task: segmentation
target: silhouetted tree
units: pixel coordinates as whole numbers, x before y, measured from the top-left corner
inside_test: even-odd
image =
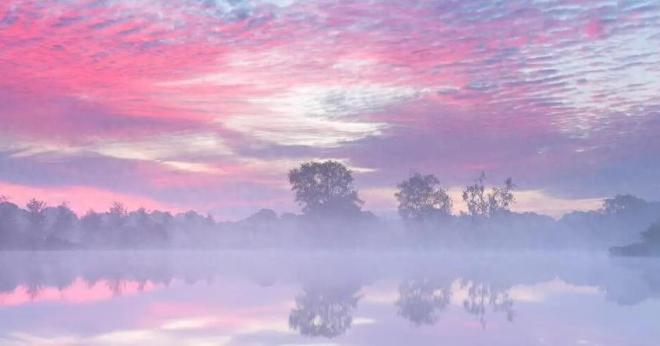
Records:
[[[506,179],[503,187],[493,187],[489,193],[486,193],[485,184],[486,175],[483,171],[473,185],[467,186],[463,192],[462,197],[467,206],[469,215],[483,217],[489,217],[495,215],[496,213],[509,210],[511,204],[515,201],[513,193],[514,184],[511,178]]]
[[[362,202],[358,197],[357,191],[353,188],[353,178],[349,169],[339,162],[330,160],[323,162],[310,162],[304,163],[298,168],[291,170],[288,175],[289,180],[292,189],[295,193],[295,200],[302,208],[304,213],[317,215],[354,213],[359,212]]]
[[[124,225],[128,214],[127,210],[122,203],[118,202],[113,202],[113,203],[108,212],[109,222],[109,226],[112,228],[118,228]]]
[[[321,336],[331,338],[342,334],[349,329],[352,323],[352,312],[356,308],[359,298],[354,287],[350,286],[334,287],[330,287],[317,285],[312,287],[306,287],[302,295],[297,296],[295,300],[296,306],[291,312],[289,318],[289,325],[291,329],[298,330],[302,335],[309,336]]]
[[[485,188],[484,184],[485,180],[485,174],[483,171],[473,185],[467,186],[463,192],[462,197],[466,204],[468,209],[468,213],[473,216],[487,216],[489,208],[488,207],[488,199],[485,193]]]
[[[507,178],[505,182],[503,187],[493,187],[490,194],[488,195],[489,207],[489,215],[491,216],[499,212],[504,211],[508,211],[512,203],[515,202],[513,192],[514,186],[512,178]]]
[[[67,205],[63,203],[56,208],[56,214],[55,219],[53,223],[50,228],[50,237],[61,240],[66,241],[70,241],[69,236],[66,234],[71,234],[76,224],[77,220],[77,216]]]
[[[646,229],[641,235],[644,242],[658,246],[660,246],[660,221],[658,221],[653,224]]]
[[[615,255],[634,256],[660,256],[660,219],[652,224],[644,231],[641,234],[642,241],[623,246],[614,246],[609,249],[610,253]]]
[[[20,235],[19,235],[17,222],[20,208],[13,203],[7,202],[6,198],[0,202],[0,248],[16,246],[19,241]]]
[[[102,231],[103,225],[103,220],[101,215],[93,210],[89,209],[80,219],[80,224],[82,232],[82,239],[83,243],[88,246],[92,245],[96,245],[102,241],[103,235]]]
[[[212,216],[213,215],[208,214],[204,216],[196,212],[191,210],[184,213],[185,214],[180,214],[188,225],[193,228],[198,227],[202,227],[206,226],[206,227],[215,225],[215,221]]]
[[[138,246],[161,246],[165,244],[168,238],[167,229],[172,222],[172,218],[171,214],[158,211],[149,212],[144,208],[141,208],[128,214],[127,218],[130,222],[128,223],[130,227],[125,227],[122,233],[122,241],[124,245],[129,247]]]
[[[399,287],[399,298],[396,303],[399,309],[398,314],[409,320],[416,325],[433,324],[437,319],[437,313],[445,309],[449,303],[451,298],[451,291],[450,287],[438,285],[427,278],[420,280],[410,280],[402,282]]]
[[[439,180],[433,175],[423,175],[416,173],[410,177],[397,185],[398,191],[394,194],[398,202],[398,211],[402,218],[409,220],[422,220],[438,216],[443,217],[451,215],[452,203],[451,199],[445,190],[439,186]]]
[[[29,223],[31,235],[32,237],[41,238],[43,237],[44,226],[45,220],[45,213],[46,203],[42,201],[32,198],[26,205],[27,213],[28,211],[27,218]]]
[[[81,225],[86,232],[92,232],[98,230],[102,225],[102,219],[100,214],[91,209],[80,219]]]
[[[612,215],[617,214],[639,211],[645,208],[648,204],[645,200],[629,194],[619,194],[612,198],[605,199],[601,208],[600,211],[604,214]]]

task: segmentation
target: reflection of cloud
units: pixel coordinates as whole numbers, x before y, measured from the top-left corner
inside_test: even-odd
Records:
[[[13,306],[33,303],[36,302],[61,302],[65,304],[86,304],[115,298],[118,294],[125,295],[132,295],[155,290],[157,286],[149,282],[140,283],[136,281],[122,280],[120,284],[106,280],[101,280],[94,283],[90,284],[81,279],[77,279],[65,288],[59,289],[52,287],[37,288],[36,291],[25,285],[19,287],[8,293],[0,293],[0,306]]]
[[[29,333],[18,332],[16,333],[11,333],[7,339],[2,340],[3,344],[9,346],[21,346],[25,345],[44,346],[78,345],[77,342],[77,338],[74,336],[41,336],[33,335]]]
[[[395,286],[393,289],[392,285],[396,285],[396,281],[386,285],[384,283],[371,285],[363,287],[361,291],[363,294],[361,301],[367,304],[373,304],[390,306],[394,304],[397,300],[399,296]]]
[[[355,326],[364,325],[368,325],[375,324],[376,322],[376,320],[372,318],[356,316],[356,317],[353,318],[353,325]]]
[[[554,296],[567,294],[576,295],[595,295],[601,293],[597,287],[589,286],[581,286],[569,284],[559,279],[533,285],[517,285],[512,287],[508,290],[509,294],[514,301],[529,302],[543,302]]]
[[[217,321],[212,317],[196,317],[192,318],[186,318],[169,320],[164,323],[161,327],[161,329],[168,330],[188,330],[203,329],[212,325]]]

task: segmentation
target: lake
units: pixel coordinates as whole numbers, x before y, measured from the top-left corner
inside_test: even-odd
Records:
[[[482,252],[442,253],[328,251],[130,251],[0,252],[0,345],[455,345],[588,345],[657,346],[660,340],[660,262],[656,259],[612,258],[603,253],[549,252],[486,253]]]

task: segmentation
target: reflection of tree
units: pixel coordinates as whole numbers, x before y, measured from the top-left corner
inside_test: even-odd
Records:
[[[437,318],[437,312],[444,310],[450,301],[451,295],[451,291],[449,287],[440,285],[428,279],[422,279],[420,280],[410,280],[402,282],[399,287],[399,298],[396,303],[399,309],[399,314],[416,325],[433,324]]]
[[[498,312],[502,311],[506,313],[507,321],[513,321],[514,314],[513,307],[513,301],[506,291],[497,289],[490,283],[466,281],[462,283],[462,287],[467,289],[467,297],[462,304],[467,312],[478,317],[481,324],[485,329],[486,323],[485,315],[487,307],[491,308],[493,312]]]
[[[356,308],[359,297],[357,294],[358,289],[353,286],[331,287],[324,287],[319,285],[304,288],[303,293],[296,297],[296,306],[291,312],[289,318],[289,325],[291,329],[298,330],[302,335],[311,336],[321,336],[331,338],[342,334],[350,328],[352,323],[352,312]]]
[[[30,282],[26,284],[26,292],[30,300],[34,300],[39,296],[41,292],[44,288],[40,283],[34,282]]]

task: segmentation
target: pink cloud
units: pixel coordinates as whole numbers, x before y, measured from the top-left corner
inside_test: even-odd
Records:
[[[67,194],[85,201],[75,208],[99,207],[113,198],[154,207],[218,207],[230,205],[258,208],[288,199],[280,163],[337,155],[368,167],[378,176],[369,188],[399,179],[400,171],[428,167],[455,178],[475,169],[495,170],[502,174],[527,166],[531,184],[558,184],[568,173],[593,171],[623,157],[619,155],[628,144],[641,150],[640,163],[658,147],[641,145],[630,138],[639,133],[641,143],[650,138],[639,124],[653,124],[657,85],[657,19],[645,8],[601,6],[599,1],[577,1],[566,11],[561,2],[530,5],[512,2],[498,7],[472,2],[391,1],[382,3],[317,1],[293,2],[289,7],[245,1],[246,10],[239,14],[195,1],[97,2],[91,0],[30,2],[10,0],[0,3],[0,117],[0,152],[13,159],[16,148],[36,144],[50,150],[48,158],[77,157],[89,163],[64,172],[54,163],[44,165],[55,173],[85,180],[85,184],[67,181],[75,187],[29,188],[47,185],[50,179],[38,174],[22,187],[7,187],[20,199],[37,192],[54,201]],[[176,141],[183,131],[193,139],[211,133],[221,139],[215,151]],[[89,158],[89,150],[102,157],[135,163],[113,166],[112,171],[98,172],[103,164]],[[125,145],[120,155],[89,146],[119,142]],[[386,156],[373,151],[370,142],[391,150]],[[23,165],[41,165],[42,158],[28,157]],[[84,196],[103,190],[101,203]],[[169,142],[188,151],[161,150]],[[17,181],[7,173],[0,173],[0,181]],[[130,177],[109,185],[107,180],[115,176]],[[391,167],[391,161],[406,163],[407,167]],[[85,177],[96,174],[106,176],[94,181]],[[437,155],[445,155],[442,167],[437,164]],[[177,193],[183,202],[169,203]],[[617,17],[605,27],[603,18]],[[257,196],[263,186],[269,191]]]
[[[599,19],[593,19],[588,22],[588,23],[585,30],[589,38],[594,39],[600,38],[603,34],[604,33],[603,24],[601,20]]]

